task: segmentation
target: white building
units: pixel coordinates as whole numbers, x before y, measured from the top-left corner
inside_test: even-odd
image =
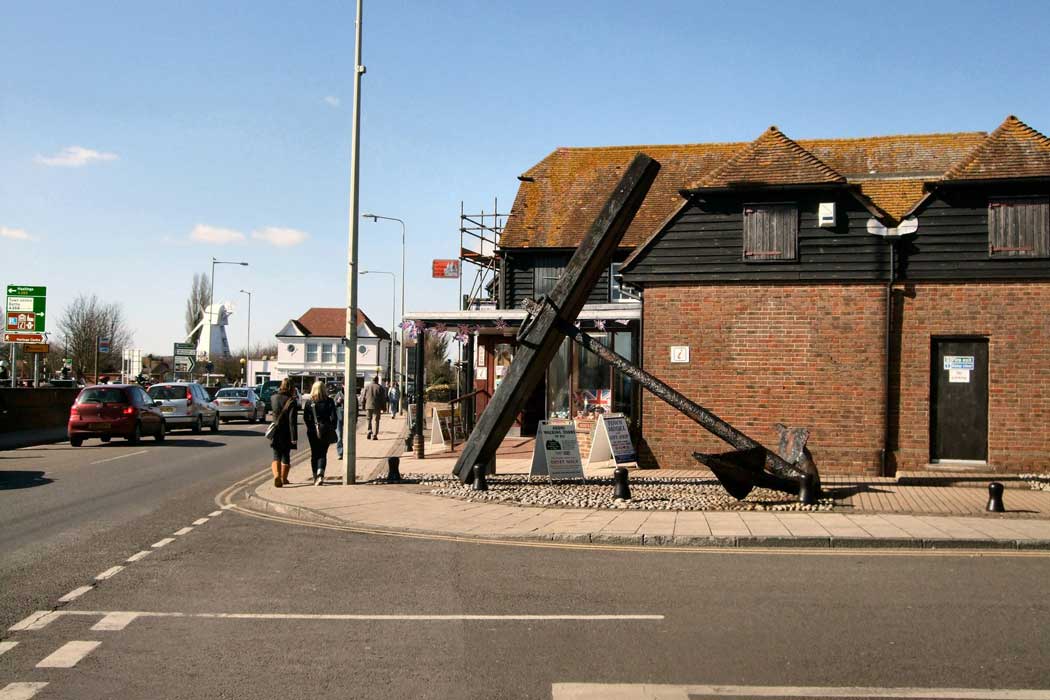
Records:
[[[329,308],[313,307],[298,319],[290,320],[276,335],[278,350],[276,360],[252,360],[249,364],[248,375],[252,384],[292,377],[296,379],[296,383],[308,391],[313,381],[318,378],[342,379],[346,348],[344,342],[346,312],[345,308]],[[358,310],[357,327],[357,375],[359,384],[369,380],[378,373],[382,379],[387,373],[391,334],[374,324],[362,311]]]

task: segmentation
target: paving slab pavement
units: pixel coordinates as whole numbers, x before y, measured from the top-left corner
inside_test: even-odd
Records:
[[[417,483],[388,484],[375,480],[386,475],[386,457],[400,455],[402,473],[450,473],[455,457],[436,456],[421,461],[402,453],[407,424],[403,418],[386,419],[380,440],[358,440],[358,475],[362,483],[343,487],[341,462],[335,461],[332,449],[325,487],[312,486],[308,461],[300,457],[290,473],[291,485],[276,489],[269,480],[247,487],[233,498],[238,507],[274,515],[354,529],[484,540],[529,540],[549,542],[707,547],[714,546],[791,546],[813,548],[833,547],[1050,549],[1050,492],[1011,487],[1004,499],[1010,511],[1004,514],[984,513],[987,491],[976,478],[958,485],[931,485],[930,481],[898,483],[895,479],[828,477],[825,489],[836,497],[834,512],[589,510],[583,509],[526,507],[502,503],[481,503],[431,495],[429,486]],[[528,459],[521,457],[500,461],[500,473],[528,473]],[[645,476],[699,476],[697,472],[661,470]],[[591,474],[608,473],[608,468],[588,469]],[[876,491],[878,499],[858,497]]]

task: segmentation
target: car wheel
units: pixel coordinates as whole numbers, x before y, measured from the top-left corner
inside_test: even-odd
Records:
[[[219,430],[219,418],[217,413],[214,418],[210,427],[210,433],[217,433]]]
[[[73,447],[78,447],[82,446],[83,442],[83,438],[77,437],[73,437],[75,438],[70,438],[70,445]]]
[[[258,422],[258,412],[257,407],[253,412],[253,413],[248,420],[249,424],[254,424]]]
[[[109,443],[111,440],[111,436],[103,436],[99,439],[104,443]]]
[[[167,428],[166,427],[166,422],[161,421],[158,431],[155,433],[154,437],[156,442],[164,442],[166,435]]]
[[[140,443],[141,439],[141,425],[136,422],[133,433],[127,438],[128,444],[132,445],[136,445]]]
[[[201,415],[198,415],[196,418],[191,431],[195,434],[201,434],[203,429],[203,424]]]

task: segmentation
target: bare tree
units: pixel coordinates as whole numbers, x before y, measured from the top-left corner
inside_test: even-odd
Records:
[[[190,342],[197,343],[202,330],[197,327],[203,318],[206,306],[210,303],[211,289],[209,278],[206,273],[194,274],[190,295],[186,302],[185,315],[185,329],[190,338]]]
[[[79,295],[65,309],[57,325],[61,344],[67,357],[71,358],[74,372],[79,378],[93,371],[98,338],[105,337],[110,340],[110,352],[99,355],[99,373],[114,373],[119,371],[123,349],[131,344],[133,335],[123,315],[122,309],[118,303],[104,304],[94,295]]]

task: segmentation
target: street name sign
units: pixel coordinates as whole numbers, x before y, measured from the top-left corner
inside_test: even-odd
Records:
[[[46,287],[25,285],[7,285],[6,290],[5,337],[5,342],[26,343],[38,343],[44,340],[43,334],[46,329]]]

